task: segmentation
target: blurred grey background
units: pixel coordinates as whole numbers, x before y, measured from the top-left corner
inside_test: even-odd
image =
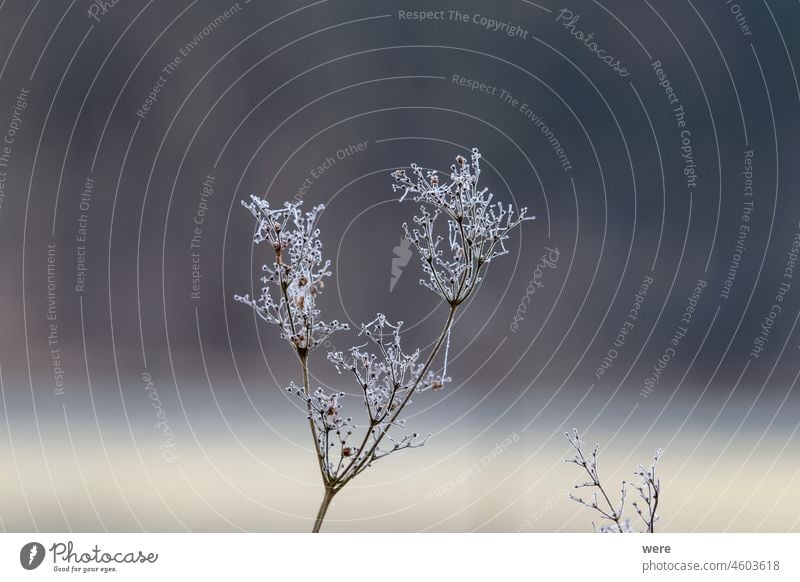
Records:
[[[282,390],[299,372],[289,348],[232,295],[258,290],[258,269],[268,254],[251,244],[253,221],[238,202],[253,194],[327,204],[320,228],[336,281],[321,296],[324,315],[358,324],[381,312],[407,323],[406,345],[427,348],[444,321],[444,307],[419,285],[419,262],[412,257],[391,286],[393,262],[404,263],[400,225],[414,216],[415,204],[397,201],[388,172],[413,162],[442,170],[475,145],[483,152],[482,182],[499,198],[538,216],[516,233],[453,329],[448,390],[415,398],[409,427],[434,436],[426,447],[377,464],[337,497],[324,528],[329,531],[590,531],[593,515],[565,498],[570,486],[584,479],[562,460],[570,454],[563,433],[575,426],[601,448],[601,473],[614,486],[663,446],[661,531],[798,531],[798,522],[798,296],[795,265],[800,216],[797,166],[799,6],[794,2],[619,1],[407,3],[324,0],[310,3],[197,1],[0,2],[0,408],[0,524],[6,531],[307,531],[322,495],[304,415]],[[311,365],[315,383],[352,391],[318,351]],[[360,340],[345,332],[332,337],[330,349],[343,350]],[[559,260],[536,271],[544,254]]]

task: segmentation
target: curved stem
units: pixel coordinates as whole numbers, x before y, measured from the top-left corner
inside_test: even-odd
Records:
[[[336,492],[334,488],[326,486],[325,489],[325,493],[318,511],[313,528],[312,533],[319,533],[322,524],[330,504]]]

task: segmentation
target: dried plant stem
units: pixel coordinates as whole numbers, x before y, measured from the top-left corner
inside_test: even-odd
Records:
[[[589,477],[588,481],[575,485],[576,489],[585,488],[596,489],[590,502],[572,494],[568,496],[574,501],[599,513],[603,519],[612,522],[613,526],[609,524],[601,524],[599,531],[603,533],[625,533],[634,532],[630,520],[624,517],[627,488],[631,487],[639,493],[639,499],[631,504],[645,525],[647,533],[654,533],[654,525],[658,518],[656,512],[661,490],[660,480],[656,476],[656,467],[662,454],[661,448],[656,451],[649,468],[639,464],[638,470],[633,473],[642,480],[639,484],[622,481],[619,505],[615,506],[601,482],[598,470],[598,453],[599,445],[595,445],[592,451],[588,456],[584,454],[583,445],[577,430],[573,429],[572,435],[568,431],[565,435],[575,451],[574,457],[566,461],[581,467]],[[598,490],[608,506],[608,511],[602,507],[597,496]]]
[[[321,527],[330,504],[334,496],[338,490],[330,486],[326,485],[324,495],[316,517],[312,533],[319,533]]]
[[[389,428],[395,422],[405,406],[409,401],[415,390],[427,373],[433,361],[440,350],[448,334],[453,322],[457,306],[451,304],[447,320],[445,325],[423,367],[417,377],[412,387],[398,406],[387,425]],[[387,433],[388,428],[386,430],[382,430],[380,434],[375,440],[368,453],[354,469],[346,471],[337,485],[339,489],[345,485],[365,468],[373,459],[374,454],[377,448]],[[371,431],[368,431],[362,446],[366,444],[369,435]]]
[[[312,409],[310,401],[307,401],[307,409],[309,417],[309,424],[314,445],[314,449],[317,453],[320,472],[322,476],[323,482],[327,487],[328,484],[328,477],[324,465],[324,459],[322,453],[319,449],[318,444],[318,434],[312,416]],[[297,350],[299,360],[301,364],[303,380],[303,388],[306,395],[310,395],[310,388],[308,362],[308,353],[304,350]]]
[[[442,375],[443,377],[447,377],[447,367],[449,356],[449,352],[452,326],[450,326],[447,331],[447,340],[445,346],[444,361]]]
[[[596,509],[605,517],[615,523],[619,533],[624,533],[625,529],[621,523],[622,515],[617,512],[614,505],[599,480],[595,481],[595,485],[601,493],[603,497],[608,505],[610,511],[607,513],[598,507]]]
[[[485,266],[494,258],[509,253],[504,244],[512,229],[533,218],[526,216],[526,210],[495,202],[491,193],[478,185],[481,154],[473,147],[470,160],[458,154],[448,173],[424,170],[412,163],[410,176],[401,168],[392,173],[396,183],[392,187],[421,204],[411,227],[404,223],[405,239],[418,251],[425,276],[419,283],[443,299],[449,310],[444,327],[423,362],[421,349],[407,350],[401,346],[402,320],[392,324],[380,311],[374,320],[360,325],[358,335],[366,338],[364,344],[345,351],[329,351],[326,357],[340,373],[354,378],[360,394],[328,390],[310,385],[309,355],[332,334],[350,329],[348,324],[334,320],[324,321],[317,300],[331,274],[331,261],[324,259],[318,223],[325,205],[318,205],[305,212],[301,210],[301,201],[285,202],[282,207],[274,207],[264,198],[254,196],[244,205],[256,220],[253,244],[268,243],[275,260],[262,266],[260,296],[236,295],[235,299],[251,307],[263,321],[279,327],[280,337],[289,343],[298,358],[302,375],[302,386],[291,382],[286,391],[304,401],[325,494],[315,519],[313,532],[320,531],[333,497],[355,477],[387,455],[423,446],[428,440],[415,432],[398,435],[394,432],[405,429],[406,419],[400,417],[413,395],[442,388],[446,381],[452,328],[458,306],[465,302],[479,286]],[[363,425],[344,413],[342,399],[362,396],[368,419]],[[440,371],[431,369],[443,349],[444,361]]]
[[[326,489],[315,520],[313,533],[319,532],[332,499],[342,488],[365,469],[374,460],[374,456],[381,442],[408,402],[419,384],[427,373],[449,334],[454,318],[457,306],[451,304],[446,322],[425,363],[418,374],[411,390],[409,390],[404,399],[400,402],[389,421],[374,440],[367,454],[363,456],[360,462],[353,462],[341,476],[330,478],[324,467],[324,459],[318,453],[321,475]],[[304,386],[308,391],[308,365],[307,358],[300,357],[303,368]],[[368,429],[360,446],[359,450],[367,445],[369,439],[377,425],[373,423]],[[317,436],[314,424],[311,422],[312,435],[316,442]]]

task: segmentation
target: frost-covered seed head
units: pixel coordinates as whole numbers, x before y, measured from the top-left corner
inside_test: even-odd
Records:
[[[320,204],[304,214],[301,210],[302,202],[286,202],[283,207],[273,209],[267,200],[253,195],[249,203],[242,203],[256,219],[256,227],[253,239],[254,244],[269,243],[275,251],[275,259],[271,265],[263,265],[262,270],[265,274],[261,279],[264,284],[259,298],[252,298],[248,295],[234,297],[239,301],[252,307],[260,318],[279,327],[283,338],[291,343],[298,351],[309,352],[337,331],[348,329],[348,325],[334,320],[328,323],[323,321],[316,300],[324,278],[331,276],[330,261],[322,259],[322,245],[317,224],[324,207]]]
[[[402,191],[401,201],[410,195],[414,201],[422,203],[419,214],[413,218],[414,226],[403,225],[405,238],[410,241],[419,253],[425,278],[419,283],[434,292],[452,305],[458,305],[470,295],[481,280],[482,270],[491,260],[508,252],[504,244],[511,230],[523,222],[535,218],[526,216],[527,209],[521,208],[516,215],[512,206],[492,201],[493,197],[486,188],[479,189],[480,163],[481,156],[476,147],[472,150],[471,163],[459,154],[449,176],[449,181],[442,180],[436,171],[425,172],[416,164],[411,164],[413,179],[402,169],[393,172],[395,191]],[[438,220],[442,216],[446,221],[445,233],[439,234]]]

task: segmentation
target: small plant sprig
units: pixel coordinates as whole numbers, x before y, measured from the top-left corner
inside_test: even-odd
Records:
[[[324,279],[331,277],[330,260],[323,261],[320,234],[317,223],[324,206],[320,204],[304,214],[301,210],[302,202],[286,202],[282,207],[273,209],[267,200],[251,195],[251,202],[242,204],[256,219],[257,226],[253,239],[254,244],[268,243],[273,249],[275,258],[271,265],[262,265],[263,276],[260,281],[264,284],[259,299],[236,295],[235,299],[252,307],[262,320],[278,326],[282,338],[288,341],[297,351],[299,356],[305,357],[332,334],[338,331],[349,329],[348,325],[334,320],[327,324],[320,319],[320,311],[316,306],[316,299],[324,287]],[[274,298],[269,286],[273,287],[278,299]]]
[[[565,461],[576,464],[586,472],[589,480],[575,485],[575,489],[588,488],[593,490],[590,501],[572,494],[568,496],[574,501],[599,513],[604,523],[594,530],[603,533],[637,533],[629,518],[624,517],[628,485],[637,491],[639,499],[630,503],[644,525],[643,533],[654,533],[654,524],[659,519],[656,511],[661,493],[660,479],[656,475],[656,468],[663,452],[660,448],[654,454],[651,465],[647,468],[640,464],[634,474],[640,479],[639,483],[630,483],[622,481],[618,505],[614,504],[603,485],[598,472],[598,458],[599,444],[595,444],[591,452],[587,456],[583,450],[584,443],[580,439],[577,429],[573,429],[572,433],[566,432],[565,436],[575,451],[574,457]]]
[[[431,434],[423,438],[416,432],[406,433],[406,421],[400,416],[415,394],[439,390],[450,380],[446,373],[451,328],[458,308],[475,290],[488,262],[508,252],[504,245],[511,230],[530,218],[523,207],[515,218],[512,207],[493,202],[486,188],[478,189],[480,152],[472,150],[471,164],[462,156],[457,156],[448,182],[436,171],[423,172],[415,163],[411,166],[416,182],[402,170],[393,172],[395,190],[402,189],[401,201],[409,195],[422,204],[411,231],[403,224],[407,238],[418,252],[428,279],[419,282],[445,300],[449,310],[443,329],[424,359],[419,349],[407,351],[401,346],[402,322],[391,323],[383,313],[358,328],[364,343],[345,351],[328,352],[327,357],[341,375],[350,377],[366,417],[360,424],[343,412],[343,403],[354,396],[344,391],[328,391],[310,386],[309,354],[332,334],[349,329],[348,325],[335,320],[325,323],[316,302],[330,273],[330,261],[323,260],[318,220],[324,208],[322,204],[303,214],[300,202],[286,202],[282,207],[272,208],[267,200],[254,196],[244,204],[256,220],[254,244],[269,243],[275,256],[271,264],[263,266],[262,287],[259,299],[236,295],[235,299],[251,307],[262,320],[279,327],[281,337],[291,345],[299,361],[302,375],[302,386],[292,382],[286,390],[303,401],[325,491],[312,530],[318,533],[333,497],[353,479],[377,461],[397,452],[424,446]],[[450,256],[445,259],[438,218],[443,217]],[[434,370],[433,364],[443,346],[445,351],[441,372]]]

